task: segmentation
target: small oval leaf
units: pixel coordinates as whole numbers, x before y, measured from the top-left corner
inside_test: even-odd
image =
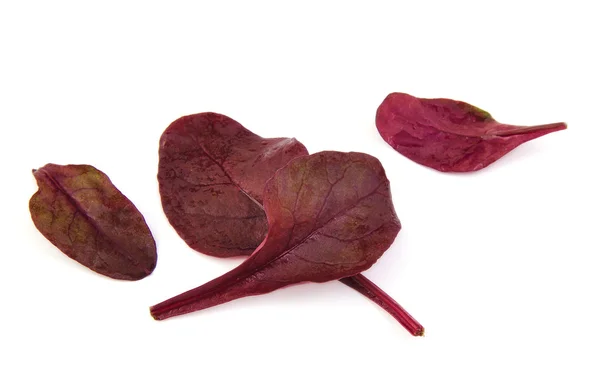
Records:
[[[32,172],[40,189],[31,197],[29,205],[32,220],[39,231],[51,242],[68,256],[94,271],[111,278],[127,280],[138,280],[147,276],[154,270],[157,260],[156,246],[151,233],[142,215],[133,204],[115,187],[104,173],[89,165],[65,165],[48,164]]]
[[[387,143],[404,156],[418,163],[443,172],[466,172],[479,170],[491,164],[521,144],[549,133],[566,129],[566,124],[561,123],[533,126],[518,126],[502,124],[494,120],[489,113],[467,103],[448,99],[424,99],[401,93],[393,93],[388,95],[377,110],[376,125],[380,134]]]

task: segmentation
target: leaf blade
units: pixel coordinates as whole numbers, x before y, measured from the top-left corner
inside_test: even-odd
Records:
[[[403,93],[390,93],[378,108],[376,116],[377,129],[384,140],[397,151],[406,157],[422,165],[444,172],[465,172],[476,171],[488,166],[523,143],[553,132],[566,129],[566,124],[562,123],[534,126],[518,126],[502,124],[494,120],[490,114],[474,106],[464,102],[447,99],[426,99],[414,97]]]
[[[285,286],[302,282],[325,282],[355,275],[369,268],[390,246],[400,229],[400,223],[394,211],[388,181],[382,166],[376,158],[360,153],[324,152],[297,158],[278,171],[265,187],[264,205],[269,225],[269,230],[265,239],[252,255],[244,263],[216,279],[185,293],[151,307],[151,313],[155,319],[161,319],[203,309],[247,296],[267,293]],[[324,204],[328,206],[316,214],[314,204]],[[332,175],[338,174],[338,183],[328,181]]]
[[[39,188],[30,200],[29,206],[32,219],[37,229],[51,242],[64,253],[76,261],[96,272],[112,278],[126,280],[138,280],[151,274],[155,267],[157,259],[156,246],[151,233],[143,217],[131,201],[118,190],[104,173],[89,165],[65,165],[48,164],[33,172]]]
[[[160,140],[158,182],[164,211],[170,223],[189,246],[198,251],[212,256],[223,257],[250,255],[263,239],[267,230],[267,224],[262,205],[262,193],[265,183],[278,169],[297,156],[308,155],[306,148],[293,138],[277,138],[265,139],[251,132],[229,117],[215,113],[201,113],[179,118],[165,130]]]

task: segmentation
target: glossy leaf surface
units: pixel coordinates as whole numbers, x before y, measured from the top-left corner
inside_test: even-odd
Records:
[[[65,165],[48,164],[32,172],[38,184],[39,189],[32,197],[29,204],[32,220],[39,231],[51,242],[68,256],[94,271],[111,278],[127,280],[139,280],[150,274],[156,266],[157,254],[154,239],[143,217],[131,201],[118,190],[104,173],[89,165]]]
[[[267,237],[250,257],[237,268],[197,288],[152,307],[151,312],[154,318],[161,319],[203,309],[243,297],[267,293],[288,285],[303,282],[325,282],[355,275],[369,268],[391,245],[400,229],[400,224],[393,207],[388,180],[380,163],[376,158],[360,153],[321,152],[313,155],[296,158],[281,169],[267,183],[264,193],[264,205],[269,225]]]
[[[158,179],[163,209],[170,223],[189,246],[196,250],[209,255],[221,257],[250,255],[265,237],[267,230],[266,218],[262,206],[262,197],[264,186],[277,170],[294,158],[308,154],[306,148],[294,138],[279,138],[265,139],[251,132],[229,117],[214,113],[201,113],[180,118],[172,123],[164,132],[160,141]]]
[[[489,113],[467,103],[448,99],[422,99],[402,93],[391,93],[377,109],[376,124],[380,134],[387,143],[403,155],[416,162],[443,172],[466,172],[479,170],[491,164],[521,144],[549,133],[565,129],[567,124],[561,123],[533,126],[518,126],[503,124],[495,121]]]

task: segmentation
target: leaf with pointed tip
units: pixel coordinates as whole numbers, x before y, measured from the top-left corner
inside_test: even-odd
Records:
[[[448,99],[424,99],[401,93],[390,93],[378,108],[376,118],[376,124],[380,134],[387,143],[404,156],[418,163],[443,172],[466,172],[479,170],[491,164],[521,144],[549,133],[565,129],[567,124],[557,123],[535,126],[518,126],[502,124],[494,120],[489,113],[467,103]]]
[[[229,117],[215,113],[201,113],[179,118],[166,129],[160,140],[158,180],[163,209],[170,223],[189,246],[198,251],[212,256],[223,257],[250,255],[263,239],[267,231],[267,222],[262,206],[262,192],[267,181],[279,169],[295,157],[308,155],[306,148],[294,138],[277,138],[265,139],[251,132]]]
[[[268,233],[265,239],[247,260],[229,272],[197,288],[152,307],[151,313],[155,319],[162,319],[203,309],[243,297],[267,293],[288,285],[303,282],[325,282],[355,275],[369,268],[390,246],[400,230],[400,224],[393,207],[389,185],[384,169],[376,158],[362,153],[342,153],[329,151],[293,159],[267,182],[264,192],[264,206],[269,225]]]
[[[157,259],[156,246],[151,233],[142,215],[129,199],[118,190],[104,173],[89,165],[65,165],[48,164],[37,170],[32,171],[40,189],[31,197],[29,205],[32,220],[39,231],[65,254],[93,271],[112,278],[127,280],[139,280],[149,275],[155,268]]]

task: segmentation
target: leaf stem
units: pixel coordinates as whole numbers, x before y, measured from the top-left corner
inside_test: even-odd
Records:
[[[154,319],[160,320],[204,309],[243,297],[248,296],[267,293],[273,290],[273,288],[264,289],[264,285],[240,282],[244,277],[233,270],[216,279],[151,307],[150,312]],[[376,285],[361,274],[341,279],[339,281],[359,292],[384,309],[414,336],[422,336],[424,332],[423,326],[419,323],[391,297]]]
[[[424,327],[418,322],[401,306],[385,292],[367,278],[361,274],[359,274],[354,276],[341,279],[339,281],[352,288],[367,297],[388,312],[393,317],[414,336],[424,336]]]
[[[566,123],[562,122],[554,123],[541,125],[529,126],[518,126],[500,125],[504,130],[496,131],[491,131],[487,133],[491,135],[502,136],[509,136],[526,134],[540,132],[544,132],[544,134],[557,131],[563,130],[567,128]]]

